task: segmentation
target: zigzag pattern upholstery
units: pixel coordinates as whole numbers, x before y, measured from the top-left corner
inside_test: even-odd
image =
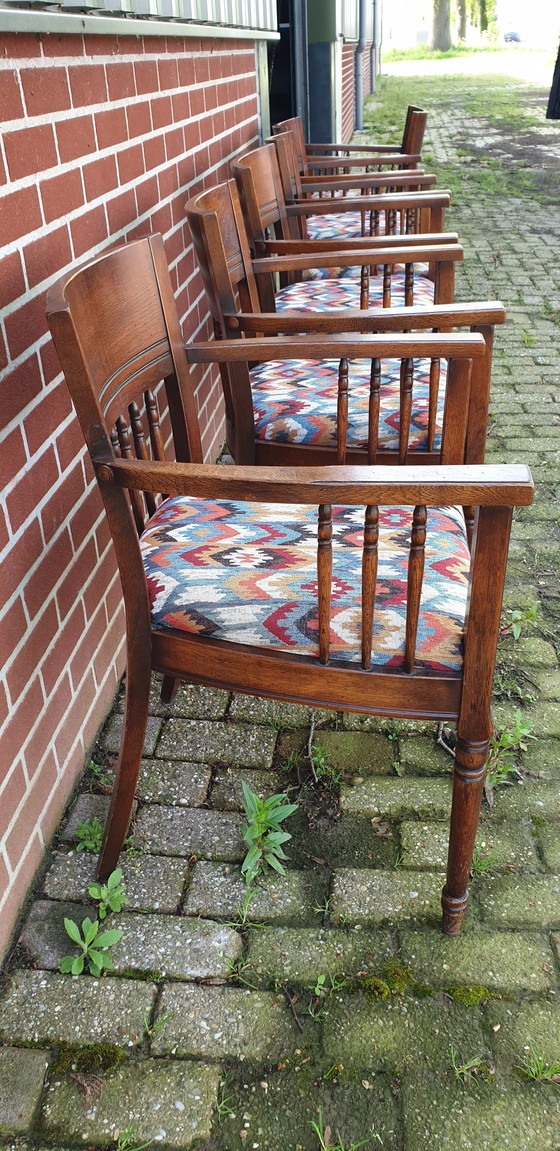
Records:
[[[338,377],[339,361],[270,361],[253,368],[250,374],[255,420],[255,433],[258,440],[329,446],[336,447]],[[371,364],[369,360],[355,360],[348,363],[349,389],[347,446],[367,450],[368,440],[368,417]],[[378,449],[398,450],[400,421],[400,363],[388,360],[381,363],[380,414],[378,433]],[[429,383],[430,361],[418,359],[415,363],[409,449],[427,450]],[[447,366],[446,361],[441,361],[434,448],[440,449]]]
[[[347,277],[342,281],[338,279],[326,279],[298,282],[281,289],[275,295],[277,312],[290,311],[302,313],[343,308],[360,308],[360,284],[354,277]],[[434,300],[434,283],[425,276],[421,276],[414,279],[414,303],[423,306],[430,306]],[[369,295],[369,307],[379,307],[383,306],[383,275],[370,276]],[[393,306],[404,305],[404,272],[396,270],[391,278],[391,300]]]
[[[283,647],[301,654],[318,656],[317,509],[301,505],[246,504],[234,501],[199,501],[181,496],[166,500],[152,518],[140,539],[154,625],[254,646]],[[428,513],[425,566],[418,633],[416,667],[459,672],[462,662],[462,640],[470,559],[462,508],[429,508]],[[403,668],[411,507],[380,508],[379,560],[372,648],[372,667]],[[363,508],[333,508],[333,568],[330,661],[360,661],[361,644],[361,582]]]

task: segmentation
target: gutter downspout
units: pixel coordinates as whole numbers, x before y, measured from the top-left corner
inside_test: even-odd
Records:
[[[363,61],[366,42],[366,16],[368,0],[359,0],[359,35],[358,42],[355,54],[355,126],[356,130],[363,130]]]

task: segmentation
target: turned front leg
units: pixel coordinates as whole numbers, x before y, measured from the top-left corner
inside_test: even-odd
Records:
[[[491,741],[467,741],[459,737],[456,748],[446,885],[442,894],[443,920],[442,929],[445,934],[456,935],[460,931],[469,897],[468,884],[483,792],[486,764]]]

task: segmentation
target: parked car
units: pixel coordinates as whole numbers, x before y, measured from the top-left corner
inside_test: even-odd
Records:
[[[507,44],[511,42],[520,43],[521,42],[521,38],[518,32],[513,31],[504,33],[504,40]]]

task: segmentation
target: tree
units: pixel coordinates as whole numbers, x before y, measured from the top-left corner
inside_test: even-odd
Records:
[[[467,29],[467,0],[457,0],[457,4],[459,21],[458,33],[459,41],[463,43],[466,39]]]
[[[451,46],[450,21],[450,0],[434,0],[433,5],[433,25],[432,48],[439,51],[447,51]]]

